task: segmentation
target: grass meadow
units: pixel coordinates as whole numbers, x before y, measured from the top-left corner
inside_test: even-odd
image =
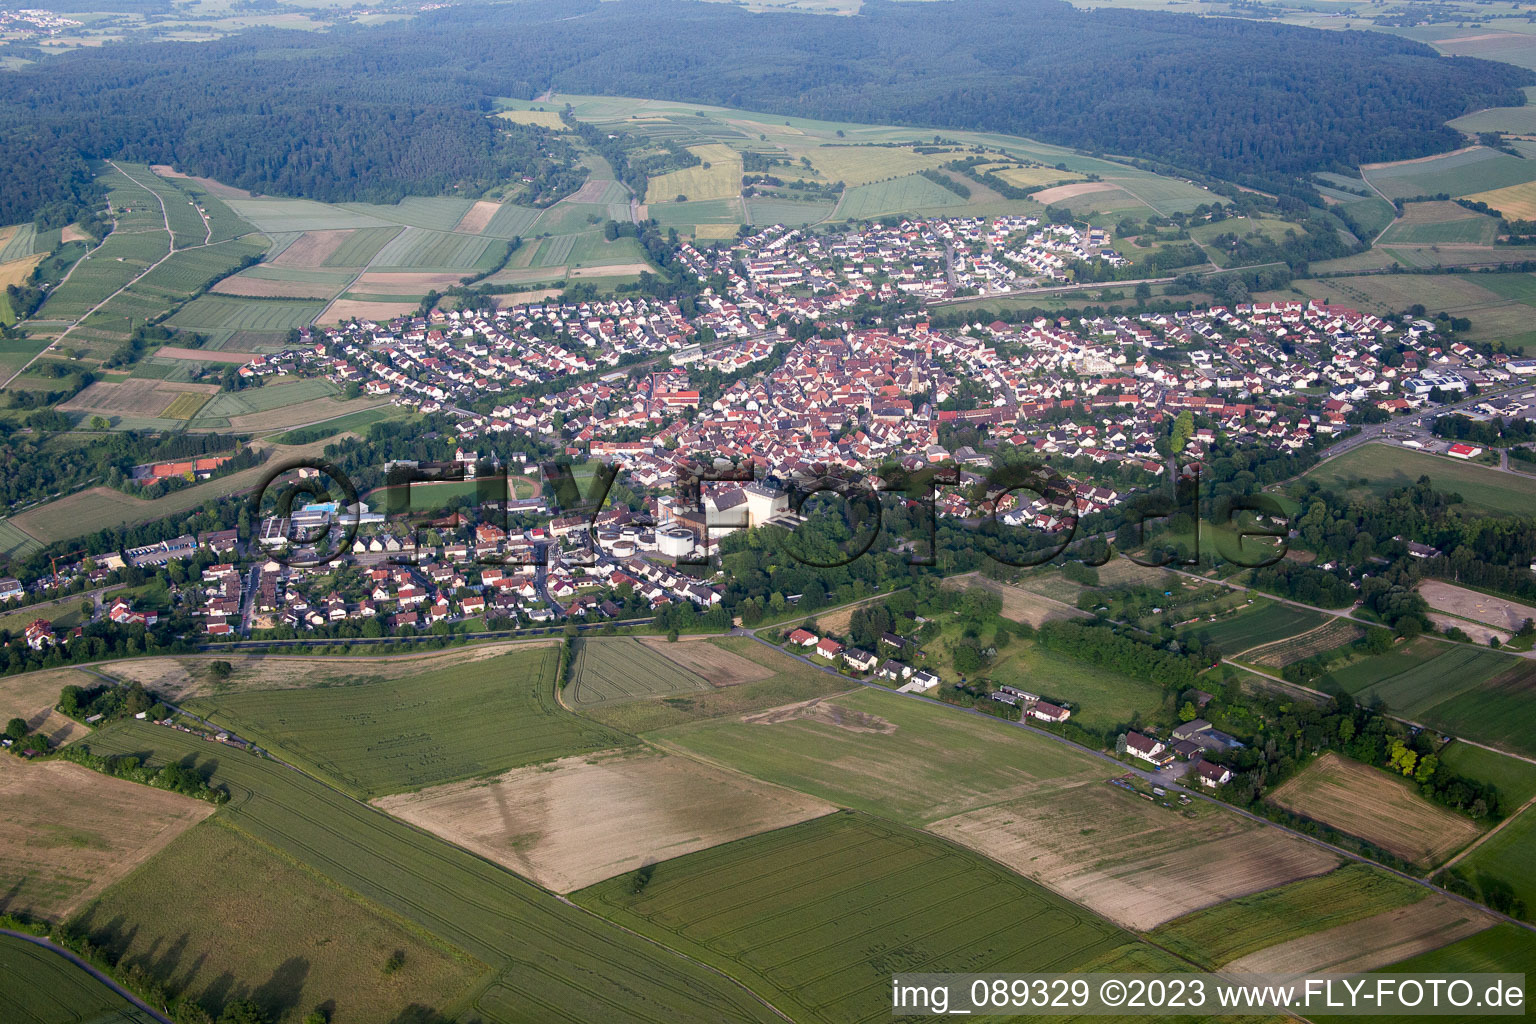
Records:
[[[1469,511],[1509,515],[1525,514],[1536,499],[1536,479],[1498,471],[1396,446],[1371,443],[1353,449],[1310,470],[1305,476],[1350,498],[1381,497],[1394,490],[1413,484],[1421,476],[1428,476],[1437,489],[1459,494]]]

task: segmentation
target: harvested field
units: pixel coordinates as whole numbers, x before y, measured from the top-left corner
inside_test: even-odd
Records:
[[[537,126],[555,131],[566,131],[566,127],[559,113],[554,111],[512,110],[498,112],[498,117],[517,124]]]
[[[1485,594],[1436,580],[1425,580],[1418,588],[1420,594],[1433,609],[1511,632],[1518,630],[1527,619],[1536,619],[1536,607]]]
[[[211,290],[217,293],[262,298],[309,298],[328,299],[339,293],[340,288],[336,285],[318,282],[280,281],[235,275],[218,282]]]
[[[379,808],[557,891],[565,893],[652,863],[834,812],[831,804],[685,758],[652,751],[618,751],[564,758],[546,766],[516,769],[494,780],[459,783],[374,801]]]
[[[478,234],[482,232],[500,209],[500,204],[489,201],[481,200],[475,202],[452,229],[456,232]]]
[[[1126,927],[1144,931],[1200,908],[1334,869],[1339,859],[1320,847],[1215,807],[1165,808],[1109,784],[1099,775],[1060,780],[1034,787],[1027,795],[934,822],[928,830],[971,848]]]
[[[1495,917],[1439,894],[1431,894],[1425,900],[1320,932],[1285,941],[1230,962],[1226,969],[1236,973],[1347,973],[1373,970],[1463,939],[1497,924]]]
[[[209,400],[207,395],[192,392],[188,392],[177,395],[161,413],[162,418],[189,420],[194,417],[201,408]]]
[[[596,277],[610,277],[634,275],[654,270],[649,264],[638,263],[632,263],[586,267],[577,267],[569,270],[569,276],[573,278]]]
[[[434,289],[440,290],[458,285],[465,273],[446,272],[428,273],[396,272],[370,272],[361,275],[349,290],[353,292],[364,293],[396,294],[419,297]]]
[[[7,912],[26,912],[57,922],[169,843],[177,835],[216,810],[212,803],[102,775],[63,760],[32,763],[7,755],[0,758],[0,845],[7,853],[0,861],[0,906]]]
[[[1506,642],[1512,637],[1510,632],[1496,629],[1480,623],[1476,623],[1439,613],[1430,613],[1427,617],[1429,622],[1438,630],[1446,632],[1454,628],[1462,630],[1475,643],[1486,646],[1490,639],[1496,638],[1501,644]]]
[[[409,315],[417,310],[419,304],[406,301],[392,302],[346,299],[338,299],[330,304],[316,319],[316,323],[323,326],[334,325],[350,319],[385,321],[401,316]]]
[[[68,685],[92,686],[96,682],[93,677],[74,669],[56,669],[25,673],[0,678],[0,716],[7,720],[18,716],[27,722],[29,731],[43,733],[56,747],[89,734],[89,728],[61,714],[54,710],[62,688]]]
[[[1049,188],[1033,194],[1031,198],[1036,201],[1047,205],[1093,193],[1118,190],[1119,186],[1110,182],[1082,182]]]
[[[999,596],[1002,601],[1002,616],[1015,622],[1025,623],[1037,628],[1045,622],[1066,618],[1082,617],[1087,614],[1074,607],[1037,593],[989,579],[979,574],[944,579],[945,588],[957,588],[968,589],[974,585]]]
[[[97,382],[90,385],[70,400],[57,407],[62,412],[76,412],[109,416],[160,417],[167,406],[182,394],[197,394],[206,397],[218,393],[218,385],[175,383],[150,379],[131,378],[118,383]]]
[[[46,257],[47,253],[42,253],[0,264],[0,290],[11,285],[19,286],[23,284],[36,266]]]
[[[61,232],[61,243],[67,243],[76,241],[87,242],[90,240],[90,236],[77,225],[72,223],[64,227]]]
[[[172,346],[164,346],[154,351],[155,357],[204,362],[245,364],[258,357],[257,353],[207,349],[190,349]]]
[[[1242,653],[1243,661],[1270,667],[1282,667],[1326,651],[1332,650],[1354,641],[1364,634],[1363,628],[1357,624],[1341,618],[1335,618],[1325,624],[1292,637],[1253,647]]]
[[[338,229],[334,230],[307,231],[269,262],[275,266],[320,267],[350,238],[356,233],[355,229]]]
[[[641,644],[658,652],[666,659],[694,672],[716,687],[731,686],[768,678],[774,674],[772,670],[708,642],[706,637],[690,637],[671,643],[653,638],[640,638]]]
[[[1473,840],[1481,833],[1473,821],[1421,798],[1410,785],[1374,768],[1328,752],[1266,797],[1270,802],[1368,841],[1408,861],[1430,868]]]

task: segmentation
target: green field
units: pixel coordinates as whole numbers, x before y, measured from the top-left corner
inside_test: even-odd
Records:
[[[231,417],[267,411],[337,394],[338,390],[332,382],[322,378],[305,378],[282,383],[216,394],[200,411],[201,418],[207,419]]]
[[[1465,243],[1485,245],[1492,245],[1497,232],[1498,224],[1494,218],[1486,216],[1474,216],[1443,221],[1422,223],[1395,223],[1380,238],[1381,243],[1420,244]]]
[[[503,203],[481,233],[491,237],[505,239],[521,236],[526,237],[529,229],[538,218],[542,211],[509,203]]]
[[[1215,969],[1255,951],[1419,901],[1430,893],[1427,889],[1373,867],[1351,862],[1328,874],[1293,882],[1232,900],[1180,917],[1155,929],[1149,936],[1162,947],[1207,969]]]
[[[1473,851],[1458,866],[1466,869],[1475,877],[1485,874],[1510,884],[1516,896],[1525,902],[1525,920],[1536,920],[1536,812],[1536,808],[1530,808],[1517,816]]]
[[[1321,613],[1287,604],[1255,601],[1254,605],[1231,616],[1221,618],[1214,622],[1203,621],[1183,628],[1181,634],[1214,644],[1229,655],[1263,644],[1285,639],[1324,624],[1329,618]]]
[[[460,234],[408,226],[379,250],[370,265],[379,270],[409,268],[459,270],[487,270],[498,261],[505,247],[499,240],[484,236]]]
[[[1390,199],[1445,193],[1454,197],[1467,195],[1536,180],[1536,172],[1526,160],[1493,150],[1479,147],[1427,160],[1364,169],[1368,181]]]
[[[675,663],[632,637],[577,639],[567,702],[577,709],[664,696],[711,691],[712,685],[701,676]]]
[[[1536,933],[1512,924],[1498,924],[1459,941],[1381,968],[1378,972],[1440,976],[1457,973],[1507,972],[1524,973],[1528,979],[1536,975]],[[1446,1024],[1474,1024],[1490,1019],[1484,1015],[1443,1014],[1434,1018]],[[1384,1020],[1381,1016],[1330,1016],[1322,1018],[1338,1024],[1367,1024]]]
[[[628,737],[563,711],[554,696],[558,648],[550,645],[387,682],[315,689],[259,691],[200,699],[188,705],[198,713],[274,750],[311,773],[361,798],[413,790],[578,753],[616,747],[631,741]]]
[[[340,207],[309,200],[293,199],[261,198],[257,199],[232,199],[224,201],[233,212],[262,232],[298,232],[324,230],[380,227],[390,223],[377,217]]]
[[[163,229],[158,231],[131,233],[114,232],[89,256],[76,265],[68,280],[52,292],[37,314],[38,319],[72,320],[81,316],[169,253],[170,239]]]
[[[1441,761],[1459,774],[1491,783],[1497,787],[1507,808],[1517,808],[1536,795],[1536,764],[1494,752],[1471,744],[1458,742],[1443,747],[1439,753]]]
[[[745,201],[753,225],[765,225],[782,224],[789,227],[817,223],[830,217],[836,205],[830,202],[804,202],[767,198],[756,198]]]
[[[224,329],[275,332],[308,325],[324,308],[325,302],[250,298],[206,293],[179,310],[168,322],[173,327],[193,330]]]
[[[44,545],[7,520],[0,520],[0,554],[13,558],[24,558],[41,549]]]
[[[341,203],[338,208],[349,210],[387,222],[438,231],[448,231],[454,228],[473,204],[473,200],[461,198],[408,196],[395,205],[357,203]]]
[[[1150,681],[1095,667],[1032,644],[1017,643],[1002,650],[997,658],[982,671],[993,683],[1013,685],[1045,696],[1049,699],[1069,702],[1075,706],[1074,719],[1089,728],[1103,729],[1127,723],[1137,714],[1148,718],[1157,712],[1166,697],[1162,688]]]
[[[1347,692],[1362,700],[1380,696],[1392,713],[1450,733],[1525,754],[1536,754],[1536,666],[1527,660],[1468,645],[1452,645],[1421,639],[1385,654],[1357,661],[1328,673],[1322,680],[1325,689]]]
[[[839,219],[868,219],[886,214],[966,205],[966,201],[954,193],[918,174],[911,174],[899,178],[857,186],[847,189],[833,214]]]
[[[11,262],[34,254],[34,241],[36,234],[36,227],[31,223],[16,225],[16,230],[10,235],[5,245],[0,248],[0,263]]]
[[[373,423],[402,418],[401,411],[395,407],[388,408],[370,409],[344,415],[310,427],[288,431],[274,438],[276,443],[288,445],[298,444],[335,436],[348,431],[367,437],[368,429]]]
[[[824,697],[849,690],[854,685],[847,680],[809,666],[755,640],[744,637],[713,637],[704,642],[755,663],[772,673],[764,679],[672,696],[652,701],[635,701],[589,708],[582,714],[619,730],[634,734],[710,720],[742,715]]]
[[[789,715],[771,723],[727,719],[649,734],[646,739],[842,805],[918,826],[1000,800],[1038,783],[1055,779],[1103,777],[1103,764],[1083,752],[1001,720],[958,714],[953,709],[869,688],[821,703],[813,715]]]
[[[11,1024],[153,1024],[154,1018],[135,1007],[60,955],[19,938],[0,935],[0,1018]]]
[[[794,1020],[849,1022],[890,1020],[891,974],[901,972],[1071,971],[1134,960],[1156,963],[1160,955],[1111,925],[982,858],[937,839],[856,814],[840,813],[660,863],[642,887],[628,874],[577,892],[575,901],[638,932],[739,977]]]
[[[414,1004],[434,1013],[444,1010],[490,969],[458,950],[441,946],[285,859],[218,819],[188,830],[148,862],[87,906],[70,924],[117,957],[122,967],[138,966],[154,974],[173,976],[183,992],[217,1014],[232,989],[248,991],[275,1024],[298,1024],[313,1007],[332,1001],[338,1019],[390,1020]],[[384,959],[395,949],[405,954],[402,968],[386,980],[379,972]]]
[[[1353,499],[1384,496],[1392,491],[1415,483],[1420,476],[1428,476],[1437,489],[1459,494],[1470,511],[1497,514],[1519,515],[1527,513],[1536,497],[1536,478],[1514,475],[1405,448],[1372,443],[1351,450],[1309,471],[1304,477]]]
[[[91,735],[90,748],[98,753],[143,753],[152,765],[176,761],[213,774],[214,783],[229,786],[233,798],[216,815],[359,899],[492,966],[497,975],[477,988],[464,1009],[488,1024],[509,1024],[638,1019],[659,1021],[722,1020],[782,1024],[777,1018],[735,984],[573,907],[488,862],[412,828],[280,764],[226,748],[171,730],[125,719]],[[220,907],[208,902],[205,913],[217,918]]]

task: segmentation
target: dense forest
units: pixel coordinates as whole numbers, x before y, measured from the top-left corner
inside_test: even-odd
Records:
[[[488,120],[491,96],[533,97],[551,86],[569,92],[654,96],[826,118],[1011,132],[1092,150],[1134,155],[1242,181],[1274,182],[1313,170],[1426,155],[1460,144],[1444,121],[1476,108],[1520,104],[1536,73],[1497,62],[1441,57],[1424,44],[1378,33],[1321,31],[1235,20],[1136,11],[1078,10],[1056,0],[993,0],[908,4],[871,0],[857,17],[750,13],[730,6],[684,0],[530,0],[524,3],[456,7],[377,27],[340,27],[325,34],[259,29],[211,43],[117,44],[73,53],[0,77],[0,144],[11,172],[0,198],[0,224],[89,200],[89,159],[108,155],[170,164],[244,188],[330,200],[393,200],[407,194],[481,190],[494,182],[564,166],[569,156],[557,135]]]

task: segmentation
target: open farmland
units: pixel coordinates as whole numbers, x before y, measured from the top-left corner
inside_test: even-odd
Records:
[[[278,377],[261,387],[244,389],[236,392],[219,392],[201,411],[201,419],[228,419],[250,414],[269,411],[335,395],[338,391],[334,384],[322,378],[305,378],[288,380]]]
[[[1366,840],[1409,862],[1431,867],[1478,837],[1480,830],[1470,819],[1421,798],[1410,783],[1373,768],[1328,752],[1267,796],[1268,802]]]
[[[17,937],[0,934],[0,1014],[11,1024],[72,1024],[77,1021],[95,1024],[154,1024],[155,1019],[115,993],[59,954]]]
[[[485,236],[460,234],[408,226],[379,250],[370,263],[373,268],[412,268],[456,270],[461,272],[490,269],[501,257],[505,250],[505,242]]]
[[[1157,943],[1207,969],[1216,969],[1247,955],[1281,943],[1422,901],[1431,891],[1379,869],[1358,863],[1349,863],[1329,873],[1252,893],[1172,920],[1158,927],[1152,934]]]
[[[256,692],[201,698],[189,704],[196,712],[276,750],[313,774],[363,798],[414,789],[552,759],[569,754],[623,745],[628,738],[563,711],[556,701],[554,687],[559,648],[551,644],[475,663],[367,685]]]
[[[979,719],[885,691],[866,688],[846,695],[647,735],[648,740],[844,806],[886,816],[905,823],[922,825],[981,807],[1027,796],[1048,782],[1103,781],[1105,766],[1089,755],[1003,721]]]
[[[1517,630],[1529,619],[1536,619],[1536,607],[1482,593],[1437,580],[1424,580],[1417,589],[1431,608],[1512,632]]]
[[[1536,807],[1528,807],[1489,837],[1455,866],[1467,871],[1475,878],[1491,878],[1501,880],[1512,887],[1514,896],[1525,903],[1525,912],[1522,916],[1528,920],[1536,918],[1536,812]]]
[[[1485,203],[1491,208],[1499,211],[1506,218],[1512,220],[1536,220],[1536,181],[1519,184],[1470,195],[1468,199]]]
[[[1460,494],[1469,511],[1516,515],[1525,514],[1536,499],[1536,479],[1494,470],[1404,448],[1372,443],[1353,449],[1310,470],[1305,477],[1351,498],[1378,497],[1415,483],[1420,476],[1428,476],[1437,489]]]
[[[1343,646],[1356,640],[1365,633],[1359,624],[1336,617],[1324,624],[1290,637],[1251,647],[1242,652],[1243,661],[1269,667],[1282,667]]]
[[[218,391],[217,385],[178,383],[160,380],[131,378],[117,383],[97,382],[90,385],[70,400],[58,406],[60,412],[81,414],[82,419],[99,414],[110,421],[124,417],[135,419],[176,418],[168,411],[182,396],[196,396],[199,406]]]
[[[697,674],[669,660],[662,653],[632,638],[588,638],[576,640],[568,702],[578,709],[612,703],[709,690],[709,682]]]
[[[901,177],[847,188],[832,215],[840,219],[864,220],[887,214],[918,210],[940,210],[945,207],[964,206],[966,201],[951,191],[919,174],[912,174]]]
[[[1183,632],[1204,642],[1214,643],[1224,652],[1244,651],[1253,647],[1288,638],[1323,625],[1328,619],[1323,614],[1288,604],[1255,600],[1254,605],[1241,609],[1235,614],[1219,618],[1216,622],[1202,621],[1184,628]]]
[[[736,975],[795,1019],[851,1022],[889,1020],[891,973],[1015,970],[1023,963],[1038,971],[1071,971],[1108,959],[1135,942],[1129,935],[974,855],[936,839],[855,814],[837,814],[658,864],[638,893],[634,879],[622,876],[576,894],[579,903],[632,929]]]
[[[0,718],[8,720],[18,716],[26,721],[30,732],[41,733],[54,745],[62,745],[89,733],[90,728],[54,710],[62,689],[66,685],[93,686],[92,677],[77,669],[53,669],[39,672],[21,673],[0,678]],[[25,628],[25,623],[8,626],[17,632]],[[67,600],[77,605],[82,598],[76,597]]]
[[[1335,868],[1339,858],[1309,843],[1208,804],[1167,808],[1106,782],[1107,769],[1096,776],[1055,780],[1033,787],[1028,794],[929,824],[929,830],[973,849],[1124,926],[1144,931],[1189,911]]]
[[[1235,972],[1294,974],[1317,972],[1344,973],[1376,969],[1415,954],[1434,949],[1488,928],[1498,920],[1485,912],[1435,892],[1416,904],[1385,911],[1370,917],[1273,945],[1231,962],[1227,968]]]
[[[1456,243],[1491,245],[1497,233],[1498,221],[1487,214],[1480,214],[1448,201],[1408,203],[1403,214],[1380,237],[1380,243],[1429,244]]]
[[[686,758],[652,751],[630,749],[564,758],[549,765],[515,769],[495,779],[456,783],[374,801],[382,809],[563,894],[642,866],[833,812],[830,804]]]
[[[404,824],[284,766],[163,728],[125,720],[97,733],[91,746],[99,752],[147,753],[152,766],[178,760],[202,770],[213,769],[213,782],[230,787],[232,798],[218,816],[362,900],[491,966],[496,975],[480,984],[466,1008],[488,1024],[569,1021],[576,1024],[636,1017],[661,1021],[711,1019],[778,1024],[779,1019],[736,984],[562,902],[509,872]],[[208,917],[218,917],[218,903],[200,903]]]
[[[718,143],[689,147],[689,152],[700,159],[700,165],[666,173],[650,179],[647,187],[646,204],[672,203],[677,195],[685,195],[690,200],[728,199],[740,194],[743,169],[741,154],[729,147]]]
[[[674,643],[657,638],[643,637],[638,641],[671,662],[697,674],[714,687],[732,686],[770,678],[775,672],[761,664],[750,660],[702,637],[683,638]]]
[[[74,926],[120,958],[121,965],[174,974],[183,991],[215,1012],[233,987],[247,991],[276,1024],[298,1024],[312,1007],[330,1002],[337,1021],[389,1021],[413,1003],[429,1011],[441,1011],[490,968],[457,950],[443,948],[284,859],[237,830],[213,821],[185,833],[145,866],[106,892],[76,919]],[[379,973],[384,957],[396,949],[404,953],[403,966],[387,978]],[[358,955],[363,950],[375,952],[377,963]]]
[[[1016,642],[999,651],[998,655],[985,669],[985,675],[995,683],[1012,685],[1043,695],[1049,700],[1067,702],[1075,706],[1074,719],[1089,728],[1110,729],[1132,720],[1134,716],[1155,714],[1167,697],[1160,686],[1144,678],[1098,667],[1029,642]]]
[[[1446,193],[1454,197],[1474,194],[1536,180],[1536,173],[1520,158],[1480,146],[1474,146],[1447,154],[1387,164],[1367,164],[1361,168],[1367,180],[1390,199]]]
[[[675,646],[696,642],[732,656],[758,668],[763,676],[734,685],[719,684],[707,690],[649,700],[599,706],[584,711],[583,715],[628,733],[639,733],[678,725],[752,713],[847,691],[854,684],[791,658],[773,648],[747,637],[713,637],[694,641],[681,641]],[[699,661],[714,661],[713,655],[695,654],[693,663],[678,659],[709,679],[709,671],[695,664]],[[758,674],[740,665],[739,674]]]
[[[193,300],[173,315],[168,322],[170,326],[197,331],[222,330],[277,332],[308,325],[323,308],[323,302],[279,299],[259,299],[210,293]]]
[[[1084,617],[1087,613],[1078,610],[1075,606],[1041,593],[993,580],[978,573],[964,576],[946,578],[943,582],[945,588],[979,587],[999,597],[1002,602],[1001,614],[1004,618],[1037,627],[1048,621],[1065,618]]]
[[[0,861],[0,888],[5,892],[4,909],[8,912],[29,914],[56,922],[169,843],[176,836],[214,811],[212,803],[101,775],[69,762],[29,763],[8,754],[0,757],[0,845],[7,853]]]
[[[1439,752],[1440,761],[1459,774],[1491,783],[1498,788],[1504,809],[1518,808],[1536,796],[1536,763],[1502,754],[1466,742],[1454,742],[1442,747]]]

